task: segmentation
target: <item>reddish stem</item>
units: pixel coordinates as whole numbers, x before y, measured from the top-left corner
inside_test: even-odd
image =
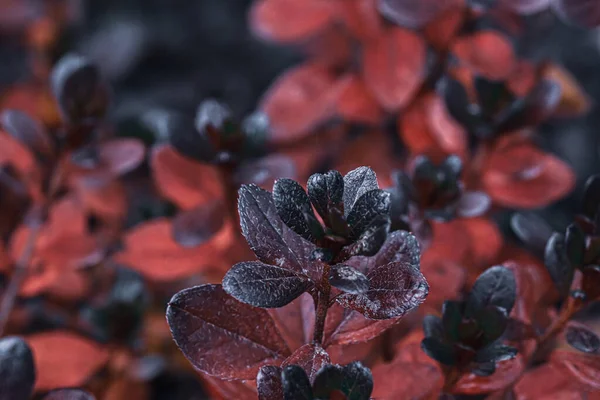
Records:
[[[322,344],[326,317],[330,302],[331,286],[329,282],[330,265],[325,263],[319,291],[316,297],[317,301],[315,305],[316,311],[316,315],[313,339],[314,343]]]

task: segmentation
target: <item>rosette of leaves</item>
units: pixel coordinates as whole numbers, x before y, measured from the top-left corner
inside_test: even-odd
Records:
[[[283,368],[272,366],[266,366],[261,368],[257,376],[258,400],[307,400],[330,399],[333,393],[338,392],[344,394],[347,400],[368,400],[373,389],[373,380],[371,371],[359,362],[354,362],[345,366],[330,364],[324,366],[316,373],[312,384],[304,369],[297,365],[289,365]]]
[[[214,99],[207,99],[199,105],[194,121],[181,116],[172,115],[168,120],[167,134],[169,142],[177,151],[186,156],[201,162],[216,164],[236,164],[245,159],[257,158],[264,153],[264,147],[269,127],[269,121],[265,114],[258,112],[251,114],[241,121],[235,119],[230,109],[224,104]]]
[[[315,174],[310,177],[307,185],[308,193],[296,182],[290,179],[278,179],[273,188],[273,199],[278,215],[287,226],[302,237],[318,246],[322,251],[317,256],[326,261],[343,262],[351,256],[360,255],[374,255],[385,241],[390,227],[390,211],[391,203],[389,193],[379,188],[375,172],[367,167],[361,167],[349,172],[344,178],[338,171],[330,171],[325,174]],[[316,217],[313,206],[321,218],[323,225]]]
[[[461,373],[472,372],[481,376],[488,376],[495,372],[497,362],[514,358],[518,351],[514,348],[503,344],[502,338],[509,323],[509,315],[515,302],[516,292],[516,280],[511,270],[501,266],[493,266],[479,276],[466,300],[462,301],[445,301],[441,318],[430,314],[423,320],[423,325],[425,337],[421,344],[422,349],[432,358],[440,363]]]
[[[314,177],[309,184],[309,196],[299,184],[279,181],[273,194],[254,185],[245,185],[240,188],[238,205],[242,233],[259,260],[236,263],[226,274],[221,285],[203,285],[181,291],[172,298],[167,309],[167,320],[176,343],[191,363],[199,370],[222,379],[253,379],[261,366],[302,363],[312,379],[317,366],[330,364],[326,351],[337,329],[325,323],[339,318],[338,323],[344,324],[358,316],[364,321],[354,327],[362,333],[347,332],[348,343],[356,343],[375,337],[401,317],[424,301],[428,293],[428,285],[420,270],[420,251],[416,238],[407,232],[395,232],[388,237],[383,246],[370,247],[372,237],[364,233],[376,231],[382,226],[369,223],[383,219],[388,226],[390,218],[380,211],[386,208],[387,195],[379,190],[373,173],[367,168],[358,168],[340,181],[336,172]],[[282,322],[279,310],[263,310],[287,306],[297,299],[303,306],[291,318],[302,326],[303,332],[312,332],[312,341],[305,335],[291,347],[285,333],[288,322]],[[330,227],[343,222],[363,243],[344,241],[353,236],[328,237]],[[312,196],[318,211],[326,222],[320,226],[310,208],[310,200]],[[297,217],[284,220],[279,216],[287,212]],[[365,249],[379,253],[370,256],[349,254],[364,254]],[[321,249],[313,241],[328,246]],[[379,196],[380,200],[375,205],[371,201]],[[312,304],[305,303],[305,299],[312,297]],[[305,291],[311,295],[298,299]],[[309,223],[315,226],[312,231],[307,228]]]
[[[410,230],[419,231],[414,227],[429,223],[426,220],[447,221],[457,217],[474,217],[484,214],[488,209],[491,203],[489,197],[483,192],[465,190],[461,177],[463,166],[459,157],[454,155],[449,156],[436,166],[429,157],[422,155],[415,159],[411,173],[406,173],[402,171],[395,171],[393,175],[394,186],[386,190],[391,194],[391,212],[392,230]]]
[[[590,301],[600,298],[600,215],[599,211],[600,203],[600,175],[594,175],[587,180],[584,191],[582,211],[566,229],[564,233],[556,232],[542,219],[531,215],[517,215],[512,219],[513,230],[529,248],[539,253],[543,250],[545,265],[552,279],[560,293],[564,295],[568,294],[570,289],[574,289],[579,300]],[[580,287],[572,287],[576,271],[580,272],[582,276]]]
[[[470,134],[479,139],[491,139],[499,135],[516,131],[523,128],[534,127],[544,121],[555,109],[559,105],[561,98],[561,90],[559,85],[552,81],[545,79],[540,79],[527,94],[521,97],[517,96],[510,91],[505,81],[493,81],[477,75],[473,82],[474,96],[470,96],[464,85],[451,77],[447,76],[438,83],[438,90],[443,97],[449,112]]]

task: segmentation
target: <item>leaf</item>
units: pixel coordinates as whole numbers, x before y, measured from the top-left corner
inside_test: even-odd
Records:
[[[255,184],[264,188],[271,188],[276,180],[280,178],[297,178],[299,175],[297,171],[296,165],[292,159],[284,155],[275,154],[258,159],[246,161],[234,172],[234,180],[236,185],[240,186],[244,184]]]
[[[442,322],[442,319],[437,316],[433,315],[426,315],[423,319],[423,333],[425,337],[432,337],[440,340],[444,337],[445,333],[445,329]]]
[[[53,69],[51,77],[51,88],[63,115],[69,122],[80,123],[89,120],[100,119],[104,117],[109,106],[110,100],[110,89],[102,78],[99,69],[83,57],[73,54],[68,54],[60,59]]]
[[[377,124],[384,118],[384,113],[381,107],[373,95],[367,87],[362,78],[352,74],[350,74],[340,79],[339,84],[341,87],[339,97],[337,100],[337,112],[345,121],[368,124],[372,125]],[[352,7],[349,1],[349,7]]]
[[[516,281],[512,271],[502,266],[495,266],[488,269],[479,276],[472,288],[466,303],[465,312],[465,316],[472,316],[489,306],[494,306],[502,308],[509,314],[512,309],[515,302],[516,294]]]
[[[469,218],[481,216],[487,212],[491,206],[491,200],[489,196],[483,192],[477,191],[470,192],[467,192],[463,194],[456,205],[457,209],[456,211],[458,216],[464,218]]]
[[[517,12],[522,15],[529,15],[534,14],[540,12],[549,7],[551,0],[499,0],[499,3],[503,6],[511,8]]]
[[[359,237],[353,239],[354,242],[344,247],[339,257],[340,260],[346,260],[350,257],[360,255],[371,256],[376,254],[385,241],[391,225],[391,221],[389,215],[379,215],[373,219],[370,225],[361,233]]]
[[[586,235],[578,224],[572,223],[567,228],[565,235],[565,250],[570,263],[575,268],[582,268],[584,261],[584,257],[586,250]]]
[[[585,184],[583,199],[582,211],[586,216],[590,218],[594,218],[600,207],[600,175],[591,175],[587,180]]]
[[[452,47],[452,51],[457,58],[465,65],[474,71],[474,72],[492,80],[501,80],[507,78],[516,66],[516,58],[511,44],[507,38],[497,32],[489,30],[490,31],[480,31],[470,36],[465,36],[460,38],[455,41]]]
[[[306,344],[299,348],[288,358],[282,363],[282,368],[283,368],[289,365],[297,365],[303,368],[311,382],[313,382],[318,371],[324,366],[330,364],[331,360],[327,352],[318,344]]]
[[[227,273],[223,279],[223,288],[230,295],[242,302],[256,307],[271,308],[276,308],[285,306],[298,297],[312,286],[312,284],[307,277],[298,274],[285,268],[266,264],[259,262],[242,262],[233,266]]]
[[[174,340],[185,356],[195,368],[208,374],[223,379],[254,379],[260,367],[270,363],[276,363],[286,358],[290,352],[277,329],[271,316],[264,310],[258,309],[240,302],[229,296],[220,285],[207,284],[186,289],[173,296],[167,308],[167,320]]]
[[[373,190],[379,189],[375,172],[368,167],[360,167],[347,173],[344,177],[343,193],[344,215],[346,218],[350,214],[356,202],[366,193]]]
[[[6,399],[25,400],[31,397],[36,379],[36,370],[32,350],[24,340],[18,337],[11,336],[0,339],[0,397]]]
[[[572,283],[575,271],[568,258],[566,251],[565,236],[559,233],[554,233],[547,242],[544,255],[544,263],[552,279],[559,291],[563,294],[567,293]]]
[[[464,302],[445,300],[442,306],[442,315],[443,333],[449,338],[454,341],[460,340],[461,330],[461,324],[463,320]],[[435,337],[440,340],[443,336],[439,336]]]
[[[315,313],[314,301],[312,297],[309,293],[305,293],[289,304],[281,308],[267,309],[272,317],[280,333],[285,340],[290,349],[296,349],[311,341],[313,336]]]
[[[596,354],[590,354],[561,350],[556,350],[551,357],[552,361],[560,365],[564,371],[587,389],[592,391],[596,391],[600,390],[600,357]]]
[[[333,286],[341,290],[346,293],[355,294],[361,294],[366,292],[369,287],[369,280],[365,275],[348,265],[338,264],[331,267],[329,278],[329,283]]]
[[[462,5],[460,1],[450,0],[443,1],[431,0],[423,0],[419,1],[411,0],[379,0],[378,4],[380,13],[387,18],[396,24],[413,29],[422,27],[426,24],[434,19],[442,13],[453,6]]]
[[[443,377],[440,371],[436,366],[429,364],[414,362],[407,362],[398,358],[390,364],[379,364],[374,367],[372,371],[374,380],[376,383],[372,394],[372,398],[380,400],[413,399],[426,399],[441,391],[443,384]]]
[[[276,143],[283,143],[300,139],[312,133],[316,127],[326,122],[335,116],[336,101],[339,96],[338,92],[341,88],[337,83],[337,77],[328,69],[316,63],[311,63],[298,66],[288,70],[277,78],[260,100],[260,109],[267,114],[271,123],[270,141]]]
[[[279,217],[270,193],[254,185],[245,185],[240,188],[239,193],[238,207],[242,232],[250,247],[261,261],[267,264],[283,267],[308,276],[312,279],[317,280],[321,278],[322,265],[310,258],[316,248],[313,244],[305,240],[289,229]]]
[[[31,117],[22,111],[7,109],[2,112],[0,119],[2,128],[10,135],[19,141],[39,157],[48,158],[53,158],[55,149],[48,133],[41,123]]]
[[[256,379],[257,383],[258,399],[261,400],[283,400],[284,396],[282,380],[282,371],[280,367],[267,365],[262,367],[259,371]]]
[[[383,190],[377,189],[365,193],[357,199],[351,211],[347,216],[347,221],[350,228],[350,237],[355,240],[361,237],[367,230],[376,228],[383,221],[389,221],[389,217],[391,205],[390,194]]]
[[[600,5],[594,0],[555,0],[552,4],[560,17],[567,21],[589,28],[600,26]]]
[[[282,378],[284,393],[284,400],[313,400],[313,394],[309,379],[304,370],[300,366],[294,365],[289,365],[283,369]]]
[[[453,346],[433,337],[427,337],[422,340],[421,345],[422,350],[430,357],[444,365],[455,365],[457,361],[456,357],[457,357],[456,351]]]
[[[370,370],[359,362],[354,362],[345,366],[335,365],[330,364],[323,367],[317,374],[313,385],[315,398],[324,399],[329,399],[332,392],[337,390],[345,394],[348,400],[368,400],[373,390],[373,378]]]
[[[425,279],[416,266],[401,262],[395,262],[379,266],[365,274],[371,283],[369,289],[366,293],[358,295],[348,294],[343,294],[337,298],[337,302],[343,306],[360,312],[370,319],[385,319],[402,316],[422,303],[428,295],[429,287]]]
[[[513,208],[538,208],[550,204],[568,194],[574,188],[575,176],[569,165],[549,154],[544,153],[528,142],[524,142],[503,147],[497,147],[488,158],[484,171],[483,179],[484,189],[493,200],[495,204]]]
[[[310,200],[317,212],[325,222],[327,226],[334,228],[340,223],[341,217],[344,213],[344,205],[343,201],[344,187],[344,179],[338,171],[330,171],[324,174],[314,174],[310,176],[307,183],[308,193]]]
[[[308,196],[300,184],[291,179],[284,178],[276,181],[273,190],[273,200],[279,216],[286,225],[295,232],[304,238],[313,242],[323,236],[323,230],[312,209],[311,203]]]
[[[491,305],[481,310],[475,316],[477,323],[482,334],[480,338],[481,342],[480,343],[484,345],[492,342],[500,338],[504,333],[508,325],[508,315],[505,309],[502,307]]]
[[[478,351],[476,357],[476,361],[479,363],[486,363],[490,362],[494,363],[509,360],[515,358],[517,354],[517,350],[516,348],[499,343],[493,343],[488,346]]]
[[[600,338],[595,333],[585,326],[580,324],[576,324],[572,322],[566,329],[566,339],[569,344],[578,350],[587,353],[599,353],[600,347]]]
[[[404,231],[396,231],[389,234],[384,244],[381,246],[376,254],[372,256],[356,256],[349,259],[346,264],[366,274],[382,265],[390,263],[407,263],[415,266],[419,269],[421,255],[420,246],[416,237],[411,233]]]
[[[172,230],[173,238],[179,245],[189,248],[198,246],[204,243],[220,231],[223,226],[225,218],[225,210],[222,202],[217,201],[207,204],[202,204],[192,209],[179,212],[173,220]]]
[[[93,400],[96,398],[92,394],[80,389],[58,389],[48,393],[43,399],[46,400]]]
[[[107,363],[109,359],[109,353],[106,348],[96,343],[66,331],[54,331],[30,335],[26,339],[32,350],[37,370],[37,379],[35,387],[35,391],[46,391],[58,388],[81,386]]]
[[[515,213],[512,217],[510,222],[512,230],[523,243],[538,254],[543,254],[546,244],[552,235],[553,233],[552,229],[545,220],[533,213]]]
[[[301,5],[293,0],[261,0],[253,4],[250,14],[250,24],[253,32],[263,39],[280,42],[294,42],[303,41],[321,31],[331,22],[334,16],[335,8],[330,4],[321,2],[317,0],[308,0]]]
[[[520,378],[525,368],[523,357],[518,354],[515,358],[510,360],[497,363],[495,371],[491,376],[479,376],[473,373],[464,374],[460,379],[454,388],[453,393],[460,394],[465,394],[472,395],[488,393],[504,389]]]
[[[176,204],[180,208],[187,210],[223,197],[223,188],[217,168],[196,162],[179,154],[171,145],[156,145],[152,150],[149,160],[153,178],[158,190],[162,195]]]
[[[386,111],[393,112],[406,106],[416,93],[423,82],[426,75],[426,45],[423,39],[414,32],[400,28],[393,28],[383,32],[380,36],[371,42],[363,51],[363,76],[366,86]]]

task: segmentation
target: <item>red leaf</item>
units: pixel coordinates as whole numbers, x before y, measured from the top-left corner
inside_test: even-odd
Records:
[[[291,303],[283,307],[274,309],[267,310],[271,315],[280,333],[290,349],[296,349],[312,340],[315,315],[314,303],[312,298],[309,293],[305,293]]]
[[[471,262],[479,266],[484,266],[487,268],[497,256],[502,246],[503,242],[501,233],[495,223],[485,218],[468,218],[470,219],[459,220],[457,231],[459,235],[461,231],[467,234],[469,238],[471,258]]]
[[[441,13],[449,8],[463,5],[463,0],[379,0],[379,10],[383,15],[395,23],[410,28],[419,28],[431,21]]]
[[[231,381],[223,380],[209,376],[203,376],[203,379],[207,384],[210,396],[208,398],[214,398],[218,400],[243,399],[252,399],[256,398],[257,394],[256,388],[253,381],[237,381],[239,380]]]
[[[76,193],[86,210],[93,214],[109,219],[118,220],[124,217],[127,211],[127,200],[124,185],[119,181],[105,174],[87,174],[79,177],[72,182]]]
[[[516,358],[507,361],[503,361],[496,364],[496,371],[491,375],[486,377],[478,376],[472,373],[463,375],[456,385],[453,391],[454,393],[467,394],[471,395],[491,392],[505,388],[518,379],[525,369],[525,365],[521,355],[517,354]]]
[[[284,42],[304,40],[322,30],[330,24],[334,18],[336,9],[334,3],[315,0],[308,0],[300,2],[293,0],[260,0],[254,3],[250,12],[250,24],[253,31],[263,39]]]
[[[444,101],[440,96],[433,94],[428,94],[418,99],[406,112],[399,116],[398,121],[399,134],[403,141],[413,154],[421,154],[425,153],[440,156],[455,154],[465,159],[468,148],[467,133],[449,114]]]
[[[331,363],[328,353],[318,344],[306,344],[298,349],[281,364],[282,368],[289,365],[297,365],[303,368],[312,382],[314,379],[317,372],[324,366]]]
[[[424,399],[440,392],[443,385],[443,377],[439,369],[430,364],[413,363],[399,362],[395,361],[390,364],[382,364],[375,366],[372,370],[374,385],[374,390],[371,397],[381,400],[412,399]]]
[[[308,135],[314,129],[334,116],[335,112],[335,102],[338,96],[336,85],[337,76],[333,73],[318,63],[300,65],[289,70],[277,78],[262,98],[260,107],[269,117],[271,125],[271,141],[277,143],[293,141]]]
[[[30,192],[35,194],[39,193],[41,182],[41,172],[32,153],[20,142],[3,131],[0,131],[0,166],[9,165],[15,169],[19,178],[23,180]]]
[[[525,97],[535,86],[538,81],[539,77],[536,65],[531,62],[524,60],[519,60],[513,72],[508,78],[506,82],[508,89],[512,91],[513,94],[520,97]]]
[[[13,137],[19,141],[33,152],[44,157],[53,158],[54,154],[54,146],[46,129],[40,122],[32,118],[28,115],[20,111],[8,109],[3,111],[0,117],[3,129]]]
[[[483,182],[486,191],[497,204],[508,207],[527,208],[536,208],[545,206],[567,195],[573,188],[575,181],[575,175],[569,166],[559,159],[550,154],[544,153],[529,143],[523,143],[496,149],[489,157],[484,168]]]
[[[489,79],[496,80],[506,79],[513,71],[516,66],[516,58],[511,43],[503,36],[499,33],[492,31],[481,31],[473,35],[457,39],[452,48],[452,52],[460,59],[460,61],[477,73]]]
[[[465,11],[463,7],[454,7],[447,9],[436,18],[425,26],[424,35],[428,43],[432,45],[436,50],[443,51],[447,49],[455,38],[464,22],[465,16]]]
[[[345,68],[347,64],[351,62],[351,58],[354,50],[354,43],[349,37],[347,31],[338,25],[334,24],[318,33],[315,37],[311,38],[302,45],[305,55],[316,63],[320,64],[328,68]]]
[[[32,348],[37,371],[36,391],[45,391],[57,388],[82,386],[87,380],[106,364],[109,358],[109,353],[106,349],[91,341],[66,331],[55,331],[31,335],[25,339]]]
[[[516,384],[514,390],[517,400],[578,400],[586,397],[572,378],[560,367],[553,363],[546,363],[539,367],[527,372]]]
[[[563,370],[589,390],[596,391],[600,391],[600,355],[596,354],[588,354],[577,351],[563,350],[557,350],[552,355],[552,361],[561,366]]]
[[[282,378],[282,368],[275,366],[265,366],[260,369],[256,379],[258,396],[258,400],[283,399],[284,397]]]
[[[375,0],[349,0],[347,1],[339,2],[339,12],[342,16],[343,21],[350,34],[362,41],[366,42],[377,37],[382,32],[383,28],[381,17],[377,9]]]
[[[426,252],[421,261],[421,267],[423,275],[425,276],[430,286],[430,293],[424,305],[438,310],[445,300],[456,299],[465,283],[466,275],[465,268],[454,262],[433,256],[427,257],[431,253]]]
[[[361,78],[354,75],[348,75],[341,79],[339,83],[342,87],[337,105],[338,112],[342,118],[348,121],[371,124],[376,124],[380,123],[384,115],[383,111],[374,97],[368,90]]]
[[[401,28],[393,28],[381,35],[364,49],[363,61],[364,82],[385,110],[393,112],[406,106],[413,97],[421,85],[426,75],[426,45],[423,39],[415,33]]]
[[[595,0],[555,0],[552,4],[559,15],[568,21],[590,28],[600,26],[600,4]]]
[[[165,218],[159,218],[148,222],[140,224],[127,232],[124,238],[124,249],[114,256],[115,261],[126,265],[136,270],[148,278],[155,281],[170,281],[185,278],[201,272],[211,267],[221,268],[221,263],[228,261],[222,259],[221,253],[231,241],[233,233],[230,229],[224,229],[210,240],[197,247],[187,248],[180,246],[173,238],[171,221]]]
[[[272,317],[264,310],[244,304],[227,295],[220,285],[202,285],[181,291],[172,298],[167,309],[167,319],[175,342],[195,368],[214,376],[225,379],[254,379],[260,367],[267,364],[278,363],[288,356],[290,352],[277,329]]]
[[[193,161],[179,154],[170,145],[158,145],[153,148],[150,161],[154,179],[159,191],[167,198],[183,209],[189,209],[216,199],[222,198],[223,192],[219,174],[216,168]]]

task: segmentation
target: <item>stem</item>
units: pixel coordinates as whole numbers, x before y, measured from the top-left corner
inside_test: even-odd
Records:
[[[313,339],[314,342],[320,344],[322,343],[326,317],[329,306],[329,301],[331,290],[331,286],[329,282],[330,265],[325,263],[321,283],[321,287],[318,293],[318,300],[315,305],[316,309],[316,315]]]
[[[450,393],[451,391],[459,380],[462,374],[460,370],[459,369],[455,367],[451,367],[447,373],[445,377],[445,381],[444,386],[442,390],[443,393]]]
[[[35,245],[42,223],[35,223],[31,229],[26,243],[22,253],[16,263],[14,272],[4,293],[0,307],[0,336],[2,336],[12,310],[21,287],[27,275],[29,265],[35,249]]]
[[[237,202],[238,200],[238,187],[234,183],[233,176],[236,166],[232,164],[226,164],[218,167],[224,185],[225,205],[226,205],[228,214],[229,214],[234,222],[234,226],[239,226],[239,218]],[[236,232],[240,231],[236,229]]]

